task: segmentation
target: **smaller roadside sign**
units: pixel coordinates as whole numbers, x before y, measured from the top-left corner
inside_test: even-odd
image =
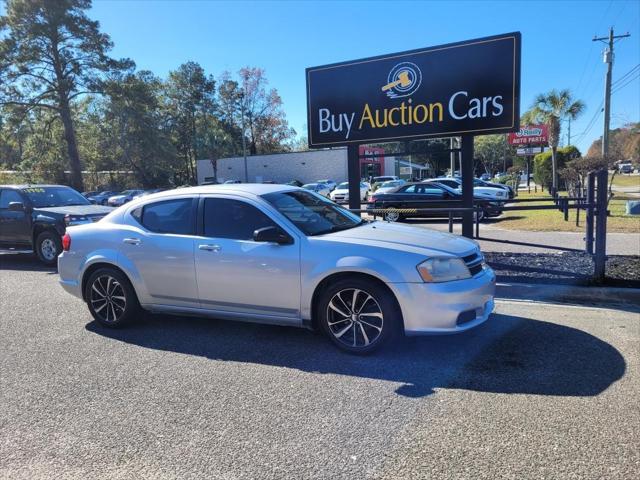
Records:
[[[516,152],[518,156],[525,156],[538,154],[548,150],[548,148],[538,147],[524,147],[522,148],[518,148]]]
[[[400,167],[399,170],[400,175],[411,175],[412,173],[412,168],[410,167]]]
[[[508,141],[510,145],[542,144],[548,143],[548,131],[546,125],[530,125],[521,127],[519,131],[510,133],[508,133]]]

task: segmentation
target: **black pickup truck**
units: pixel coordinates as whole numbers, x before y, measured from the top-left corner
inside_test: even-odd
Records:
[[[35,251],[40,261],[48,265],[54,265],[62,249],[62,238],[67,226],[89,223],[97,221],[109,213],[113,208],[91,204],[87,199],[70,187],[58,185],[0,185],[0,250],[25,251]]]

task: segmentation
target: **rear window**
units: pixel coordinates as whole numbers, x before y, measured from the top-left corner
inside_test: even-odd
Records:
[[[176,234],[188,235],[193,233],[193,225],[192,210],[193,200],[190,198],[184,198],[152,203],[136,209],[132,211],[131,215],[143,226],[147,229],[155,233]]]

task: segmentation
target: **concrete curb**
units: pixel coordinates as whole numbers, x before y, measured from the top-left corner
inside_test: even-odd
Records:
[[[578,304],[629,304],[635,306],[640,310],[640,289],[634,288],[604,287],[591,287],[567,285],[547,284],[509,283],[496,283],[496,299],[524,300],[555,303]]]

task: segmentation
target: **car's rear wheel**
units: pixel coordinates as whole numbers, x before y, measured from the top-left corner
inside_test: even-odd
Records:
[[[383,287],[372,281],[355,277],[341,280],[333,284],[323,292],[318,303],[316,314],[322,329],[332,342],[340,348],[350,353],[361,354],[369,353],[379,348],[393,336],[399,317],[397,305],[391,293]]]
[[[124,274],[114,268],[107,267],[99,269],[92,273],[86,284],[85,297],[88,307],[94,319],[103,325],[112,328],[119,327],[131,321],[140,310],[138,300],[134,290],[129,281]]]
[[[58,255],[62,252],[62,244],[60,236],[55,231],[44,231],[37,236],[35,246],[36,253],[40,261],[46,265],[53,266],[56,264]]]
[[[396,222],[401,220],[402,219],[402,215],[401,213],[397,211],[395,207],[389,207],[385,213],[384,215],[384,219],[389,222]]]

